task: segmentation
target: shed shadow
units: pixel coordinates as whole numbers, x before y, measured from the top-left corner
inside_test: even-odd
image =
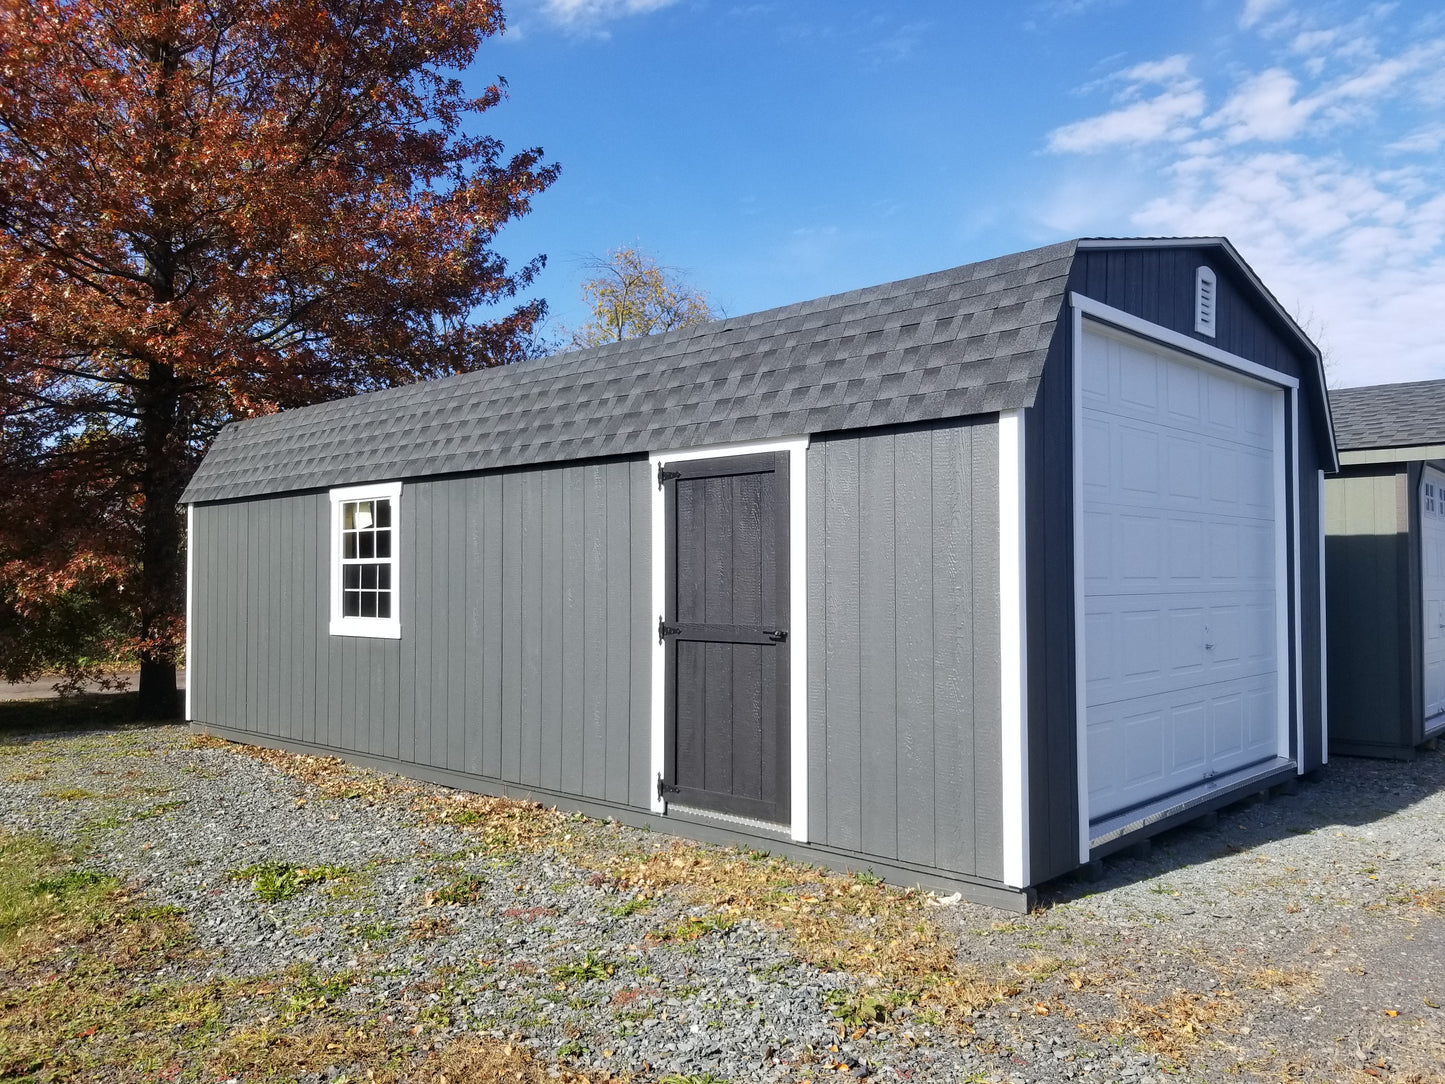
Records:
[[[1262,799],[1252,796],[1161,832],[1150,839],[1145,846],[1121,850],[1102,859],[1102,876],[1092,877],[1087,867],[1038,887],[1037,908],[1042,909],[1251,850],[1292,835],[1306,835],[1323,830],[1362,828],[1445,790],[1445,746],[1420,751],[1412,761],[1401,761],[1335,756],[1315,779],[1301,778],[1296,791]]]

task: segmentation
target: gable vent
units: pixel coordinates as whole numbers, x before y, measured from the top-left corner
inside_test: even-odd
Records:
[[[1195,330],[1198,334],[1215,337],[1217,300],[1216,276],[1213,270],[1206,266],[1199,266],[1196,272]]]

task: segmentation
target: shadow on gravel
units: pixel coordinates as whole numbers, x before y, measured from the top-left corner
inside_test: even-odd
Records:
[[[1296,793],[1263,798],[1256,795],[1156,835],[1141,848],[1122,851],[1103,859],[1103,877],[1091,880],[1083,870],[1040,887],[1037,906],[1047,908],[1174,871],[1254,849],[1290,835],[1305,835],[1325,828],[1362,827],[1402,811],[1445,789],[1445,746],[1430,751],[1420,751],[1411,762],[1335,756],[1316,780],[1300,779]]]
[[[69,696],[19,700],[0,700],[0,740],[51,734],[56,735],[75,730],[117,727],[136,723],[138,692],[107,692],[103,693],[83,693]],[[172,723],[180,721],[184,710],[179,703]]]

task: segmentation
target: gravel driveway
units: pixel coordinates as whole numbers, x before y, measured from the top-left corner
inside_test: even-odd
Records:
[[[1221,811],[1216,823],[1171,831],[1144,857],[1110,859],[1102,883],[1070,882],[1044,892],[1040,908],[1026,917],[916,895],[895,903],[955,938],[960,968],[998,991],[961,1017],[940,1015],[923,999],[878,985],[878,970],[863,956],[833,968],[806,962],[784,931],[736,906],[723,913],[690,906],[682,890],[648,892],[626,876],[598,873],[658,859],[707,871],[714,860],[763,862],[773,880],[773,914],[802,911],[871,877],[831,878],[757,854],[722,852],[611,824],[561,817],[544,844],[507,846],[448,790],[332,768],[332,783],[318,790],[299,758],[259,757],[194,737],[181,725],[8,737],[0,748],[0,830],[43,833],[83,852],[85,865],[121,876],[156,904],[181,907],[202,949],[194,975],[265,976],[302,964],[323,975],[346,974],[333,1011],[410,1023],[440,1045],[465,1031],[529,1045],[546,1061],[654,1080],[673,1072],[696,1081],[912,1080],[943,1081],[1383,1080],[1445,1082],[1445,752],[1402,763],[1341,759],[1296,794]],[[265,871],[312,870],[317,880],[292,894],[258,891]],[[337,1065],[309,1080],[364,1077],[364,1066]]]

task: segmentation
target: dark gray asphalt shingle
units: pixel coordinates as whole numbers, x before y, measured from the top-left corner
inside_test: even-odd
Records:
[[[187,503],[384,480],[664,450],[702,444],[808,435],[841,429],[908,423],[1031,405],[1063,300],[1076,242],[1067,242],[914,278],[659,335],[378,392],[234,424],[223,430],[182,496]]]
[[[1445,442],[1445,380],[1427,381],[1334,389],[1329,394],[1334,421],[1337,446],[1341,451],[1377,448],[1406,447]]]

